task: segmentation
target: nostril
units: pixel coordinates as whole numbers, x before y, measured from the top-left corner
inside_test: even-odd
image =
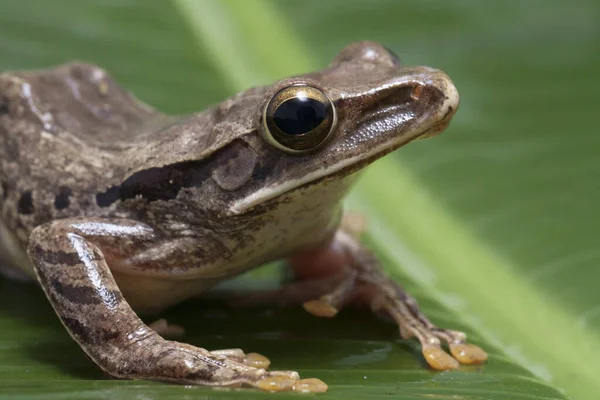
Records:
[[[420,99],[422,93],[423,87],[422,85],[418,84],[414,86],[413,85],[410,97],[414,100],[417,101]]]
[[[411,98],[416,101],[420,101],[431,102],[432,104],[437,103],[444,100],[446,97],[445,93],[440,89],[434,86],[430,85],[424,85],[418,84],[412,87]]]

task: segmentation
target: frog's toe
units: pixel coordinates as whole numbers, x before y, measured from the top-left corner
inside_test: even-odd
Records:
[[[448,354],[442,349],[438,346],[423,346],[422,352],[427,362],[433,369],[438,370],[453,370],[459,368],[459,362],[454,358]]]
[[[280,376],[269,376],[261,379],[255,383],[255,387],[262,390],[269,391],[284,391],[293,390],[295,383],[298,381],[287,376],[282,375]]]
[[[327,391],[328,387],[324,382],[316,378],[300,379],[298,373],[291,371],[274,371],[269,373],[269,375],[264,377],[256,382],[253,386],[261,390],[277,392],[282,391],[293,391],[301,393],[321,393]]]
[[[274,377],[286,377],[295,380],[299,380],[300,378],[299,374],[295,371],[269,371],[267,376]]]
[[[329,318],[334,317],[338,312],[340,310],[330,303],[322,299],[317,300],[313,300],[309,301],[303,303],[303,307],[306,311],[315,316],[320,317],[325,317]]]
[[[315,378],[307,378],[309,379],[304,379],[296,381],[293,390],[297,392],[304,393],[322,393],[327,391],[328,385],[319,379]]]
[[[243,364],[257,368],[261,368],[266,369],[270,366],[270,360],[266,357],[258,353],[248,353],[242,361]]]
[[[212,354],[217,356],[224,357],[230,360],[241,363],[247,366],[264,369],[268,368],[270,364],[270,360],[266,357],[260,354],[256,353],[246,353],[241,349],[226,349],[222,350],[217,350],[211,351]]]
[[[463,343],[459,343],[457,344],[450,344],[449,346],[451,354],[462,364],[482,364],[487,360],[488,356],[486,352],[476,345]]]

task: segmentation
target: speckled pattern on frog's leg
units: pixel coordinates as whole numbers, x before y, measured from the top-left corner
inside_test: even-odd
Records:
[[[107,264],[105,254],[118,253],[118,248],[108,248],[99,238],[98,231],[87,237],[80,227],[89,223],[89,219],[65,219],[38,226],[31,234],[28,252],[33,261],[36,274],[47,296],[66,329],[93,361],[110,375],[120,378],[158,380],[210,386],[248,386],[271,391],[293,390],[300,391],[325,391],[327,386],[319,380],[300,380],[297,372],[285,371],[268,371],[243,364],[204,349],[177,342],[165,340],[141,321],[123,297]],[[107,219],[107,223],[120,233],[119,241],[128,242],[123,233],[128,231],[150,239],[154,233],[151,228],[135,221]],[[110,231],[104,230],[104,234],[110,235]]]
[[[309,279],[309,275],[301,270],[320,271],[320,275],[328,272],[338,275],[345,270],[345,278],[338,281],[337,286],[326,292],[317,299],[304,302],[304,309],[314,315],[324,317],[334,317],[344,304],[352,302],[366,303],[375,311],[385,311],[399,326],[401,336],[406,339],[416,337],[422,345],[422,352],[430,367],[439,370],[457,369],[460,364],[479,364],[486,361],[488,355],[477,346],[466,343],[466,335],[462,332],[438,328],[420,311],[414,298],[407,294],[401,286],[386,276],[374,255],[364,247],[354,235],[340,229],[332,241],[327,247],[304,253],[290,260],[297,274],[304,275],[301,279]],[[440,339],[448,344],[452,357],[442,349]],[[320,276],[317,281],[324,280]]]

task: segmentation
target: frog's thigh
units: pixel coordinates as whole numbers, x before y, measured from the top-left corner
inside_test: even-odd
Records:
[[[470,364],[483,363],[487,358],[486,353],[478,347],[466,343],[466,336],[463,332],[441,329],[432,324],[419,309],[415,300],[398,284],[385,275],[374,255],[364,247],[354,235],[340,228],[328,246],[301,254],[290,261],[300,279],[307,279],[311,276],[329,273],[345,276],[336,286],[316,299],[304,302],[304,308],[314,316],[333,317],[343,305],[352,302],[366,303],[375,311],[384,311],[398,323],[402,338],[416,337],[422,343],[422,351],[428,362],[433,368],[442,370],[458,368],[459,363]],[[453,358],[441,349],[440,339],[448,343]]]
[[[68,219],[53,222],[36,228],[31,235],[28,251],[38,278],[54,309],[71,335],[96,364],[112,376],[121,378],[163,380],[212,386],[228,386],[244,384],[270,390],[288,390],[305,385],[295,372],[269,372],[242,364],[200,348],[164,339],[142,322],[124,299],[109,269],[102,248],[96,243],[107,242],[102,240],[118,230],[120,242],[128,240],[123,234],[128,231],[133,235],[142,235],[148,238],[153,235],[150,228],[129,220],[106,220],[97,223],[106,229],[94,229],[89,220]],[[315,390],[324,387],[314,383]]]

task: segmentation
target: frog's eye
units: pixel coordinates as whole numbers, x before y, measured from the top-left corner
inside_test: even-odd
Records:
[[[280,90],[271,98],[264,110],[261,129],[262,133],[266,140],[275,146],[287,152],[296,153],[311,151],[324,144],[331,134],[336,122],[335,110],[332,102],[322,90],[314,87],[303,85],[293,85]]]

